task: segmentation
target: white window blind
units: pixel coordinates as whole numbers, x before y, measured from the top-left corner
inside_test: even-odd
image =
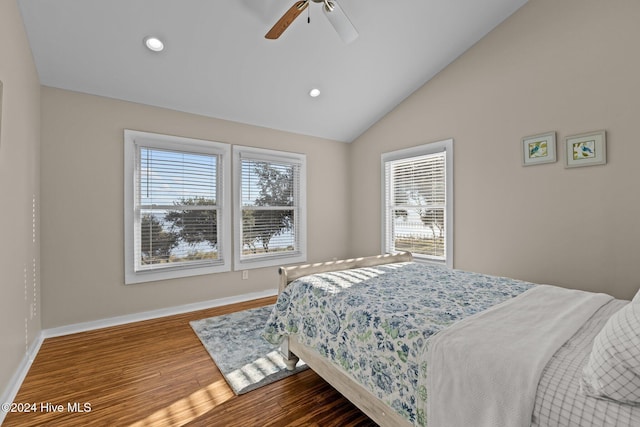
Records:
[[[218,173],[219,155],[195,153],[138,146],[139,164],[138,210],[139,214],[140,240],[136,248],[136,271],[158,268],[189,266],[196,264],[221,264],[218,237]]]
[[[216,144],[182,138],[177,141],[170,141],[172,137],[156,136],[153,140],[148,134],[129,131],[135,135],[129,138],[133,155],[133,183],[132,206],[124,208],[132,214],[124,213],[128,229],[126,238],[132,240],[127,255],[132,266],[127,267],[127,283],[186,276],[228,270],[227,249],[225,239],[223,191],[223,175],[225,151],[216,148]]]
[[[450,243],[449,212],[448,164],[447,159],[450,150],[437,149],[429,144],[422,150],[410,150],[405,157],[400,153],[383,157],[384,179],[384,244],[386,252],[410,251],[418,258],[441,262],[447,262],[447,247]]]
[[[238,201],[236,205],[236,263],[237,269],[260,267],[303,260],[306,256],[305,229],[304,183],[305,165],[304,156],[273,151],[238,147],[236,151],[236,196]]]

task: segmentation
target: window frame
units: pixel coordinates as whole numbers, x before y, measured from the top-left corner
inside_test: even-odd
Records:
[[[254,147],[233,145],[233,166],[234,222],[234,270],[238,271],[266,267],[305,262],[307,258],[307,218],[306,183],[306,155],[302,154]],[[296,239],[298,246],[298,251],[291,253],[279,253],[255,256],[249,260],[242,256],[243,245],[242,233],[243,229],[242,184],[242,158],[243,154],[251,159],[295,164],[299,165],[299,177],[298,182],[299,188],[294,191],[298,199],[298,206],[293,209],[297,211],[297,215],[294,214]]]
[[[231,197],[228,188],[231,178],[230,157],[231,145],[224,143],[124,129],[124,183],[125,285],[131,284],[231,271],[231,217],[230,213],[231,203]],[[212,265],[181,265],[153,268],[136,271],[136,244],[140,237],[135,235],[139,229],[140,214],[136,198],[138,181],[137,172],[140,167],[137,157],[138,146],[181,152],[186,152],[198,154],[218,155],[220,160],[216,167],[217,171],[216,190],[218,196],[216,201],[217,209],[218,255],[222,262]]]
[[[387,232],[390,219],[388,213],[386,187],[387,182],[386,169],[387,163],[400,160],[407,160],[424,156],[445,152],[445,213],[444,217],[445,225],[445,247],[444,260],[437,260],[421,254],[413,254],[416,261],[445,265],[450,268],[453,268],[453,235],[454,231],[453,224],[453,138],[439,141],[408,148],[385,153],[381,155],[381,228],[381,247],[383,253],[392,253],[391,249],[388,245]]]

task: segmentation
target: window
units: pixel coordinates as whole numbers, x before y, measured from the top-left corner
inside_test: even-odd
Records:
[[[230,270],[230,217],[227,211],[230,206],[229,192],[224,190],[224,184],[230,182],[229,145],[207,141],[125,130],[125,284],[134,283],[212,273]]]
[[[452,181],[453,173],[453,140],[445,140],[408,149],[382,154],[383,199],[383,247],[385,252],[390,253],[402,251],[411,251],[416,259],[444,263],[452,268],[453,243],[452,211],[453,191]]]
[[[239,270],[306,261],[306,202],[305,198],[306,178],[306,159],[304,155],[255,148],[234,146],[234,185],[235,209],[234,213],[235,237],[235,269]]]

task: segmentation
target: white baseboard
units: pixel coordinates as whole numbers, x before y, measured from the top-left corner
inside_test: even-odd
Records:
[[[40,332],[32,342],[21,362],[18,368],[10,380],[0,399],[0,404],[9,403],[13,402],[17,393],[33,362],[39,350],[44,339],[42,332]],[[7,414],[4,410],[0,409],[0,424],[1,426]]]
[[[179,314],[248,301],[277,295],[277,289],[252,293],[212,300],[149,311],[86,322],[46,329],[42,331],[44,338],[56,337],[114,326]]]
[[[0,399],[0,403],[12,403],[26,375],[42,344],[45,339],[114,326],[179,314],[248,301],[277,295],[277,289],[270,290],[188,304],[161,309],[114,317],[42,330],[30,346],[27,352]],[[6,415],[4,411],[0,410],[0,426]]]

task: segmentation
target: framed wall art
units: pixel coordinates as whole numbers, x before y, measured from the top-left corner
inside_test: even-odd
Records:
[[[583,134],[568,136],[565,141],[565,167],[568,168],[606,164],[606,132],[603,130]]]
[[[529,136],[522,139],[522,162],[523,166],[527,166],[546,163],[551,163],[556,161],[556,135],[554,131],[542,134]]]

